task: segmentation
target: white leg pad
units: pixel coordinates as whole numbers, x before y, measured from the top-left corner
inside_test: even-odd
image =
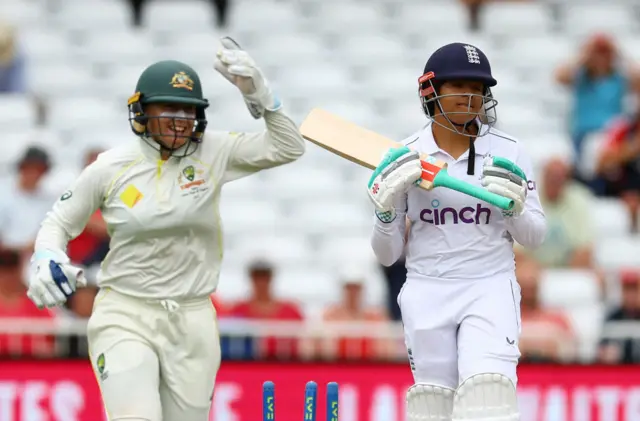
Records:
[[[407,421],[451,421],[451,416],[453,404],[454,390],[449,388],[435,385],[418,383],[412,386],[408,389],[406,398],[407,406]]]
[[[520,416],[518,408],[516,388],[511,380],[504,375],[493,373],[485,373],[472,376],[463,382],[455,392],[454,399],[452,421],[520,421]]]

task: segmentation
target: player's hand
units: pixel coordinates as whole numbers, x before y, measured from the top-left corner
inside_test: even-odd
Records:
[[[69,264],[69,259],[64,253],[48,252],[43,253],[37,253],[32,257],[29,284],[27,295],[34,304],[39,308],[49,308],[59,306],[65,303],[70,296],[75,292],[78,286],[82,287],[86,286],[86,280],[82,269]]]
[[[398,148],[393,148],[388,151],[370,178],[367,189],[369,198],[374,204],[377,217],[384,223],[392,222],[396,216],[396,211],[400,205],[406,208],[406,203],[399,203],[399,200],[404,198],[404,194],[421,179],[422,171],[419,153],[403,146]]]
[[[275,97],[262,73],[248,53],[243,50],[234,40],[228,37],[221,38],[222,47],[217,52],[214,68],[233,84],[236,85],[243,95],[248,108],[252,116],[257,119],[263,116],[265,110],[274,111],[278,110],[282,105],[279,99]]]
[[[520,167],[508,159],[496,157],[485,157],[483,164],[481,183],[488,191],[510,199],[514,201],[514,207],[508,211],[503,211],[503,215],[508,217],[519,216],[524,212],[525,202],[527,194],[527,179],[525,174]]]

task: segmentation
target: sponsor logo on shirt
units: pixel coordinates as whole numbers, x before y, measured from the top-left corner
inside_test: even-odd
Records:
[[[120,196],[120,198],[127,207],[132,208],[143,198],[143,194],[133,185],[128,185]]]
[[[491,209],[479,203],[474,206],[466,206],[459,209],[448,207],[440,207],[440,202],[435,198],[431,203],[432,209],[423,209],[420,213],[420,219],[424,222],[435,225],[458,224],[465,224],[486,225],[490,223],[491,213]]]

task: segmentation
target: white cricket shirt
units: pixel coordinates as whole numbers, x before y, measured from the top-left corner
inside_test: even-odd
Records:
[[[376,217],[371,241],[374,252],[382,264],[391,266],[405,252],[408,275],[419,275],[437,278],[461,279],[486,278],[496,274],[513,272],[515,268],[513,249],[513,239],[525,247],[537,247],[543,242],[546,230],[546,221],[540,202],[530,160],[517,140],[495,129],[475,140],[475,175],[467,175],[468,151],[456,160],[437,146],[433,136],[431,123],[420,131],[401,142],[412,149],[431,155],[447,163],[450,175],[475,185],[481,186],[483,158],[487,155],[506,158],[519,165],[528,177],[528,191],[524,213],[516,218],[503,217],[501,209],[480,200],[446,188],[435,188],[429,192],[414,186],[408,191],[406,215],[410,221],[410,229],[405,250],[404,238],[405,228],[405,209],[397,209],[398,216],[392,223],[384,224]]]
[[[266,131],[259,133],[208,132],[194,154],[183,158],[172,157],[165,161],[159,160],[159,153],[141,139],[132,137],[130,144],[106,151],[92,164],[85,169],[68,191],[55,204],[43,223],[36,240],[36,252],[47,250],[66,250],[67,243],[81,233],[91,215],[99,208],[111,234],[110,251],[103,262],[98,277],[98,285],[140,298],[181,300],[207,296],[216,290],[223,253],[223,243],[219,207],[221,189],[224,184],[262,170],[294,161],[304,153],[305,144],[294,122],[281,111],[265,113]]]

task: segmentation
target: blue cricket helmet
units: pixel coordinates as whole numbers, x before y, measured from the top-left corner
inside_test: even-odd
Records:
[[[432,73],[431,79],[438,81],[463,80],[470,80],[482,82],[488,87],[492,87],[497,85],[497,80],[493,78],[490,63],[486,55],[478,48],[472,45],[460,43],[452,43],[444,46],[435,51],[428,60],[424,69],[424,75]]]
[[[418,79],[419,85],[419,94],[423,109],[428,118],[433,122],[447,129],[470,137],[470,148],[473,152],[473,138],[482,136],[488,133],[490,128],[496,123],[497,117],[495,109],[497,103],[491,92],[491,87],[496,86],[498,81],[492,75],[490,62],[485,54],[478,47],[463,43],[452,43],[443,46],[435,51],[428,60],[424,68],[423,75]],[[482,95],[468,93],[470,94],[441,95],[439,91],[443,83],[457,80],[474,81],[481,82],[484,86],[484,91]],[[440,100],[448,96],[468,96],[469,110],[463,111],[444,112]],[[449,118],[455,114],[462,115],[476,114],[472,119],[462,124],[455,123]],[[482,101],[482,106],[478,112],[472,111],[472,101],[476,97],[480,97]],[[435,120],[436,106],[441,115],[445,117],[449,124],[443,124]],[[477,125],[477,133],[473,134],[468,130],[473,125]],[[473,174],[473,168],[470,166],[469,173]]]

